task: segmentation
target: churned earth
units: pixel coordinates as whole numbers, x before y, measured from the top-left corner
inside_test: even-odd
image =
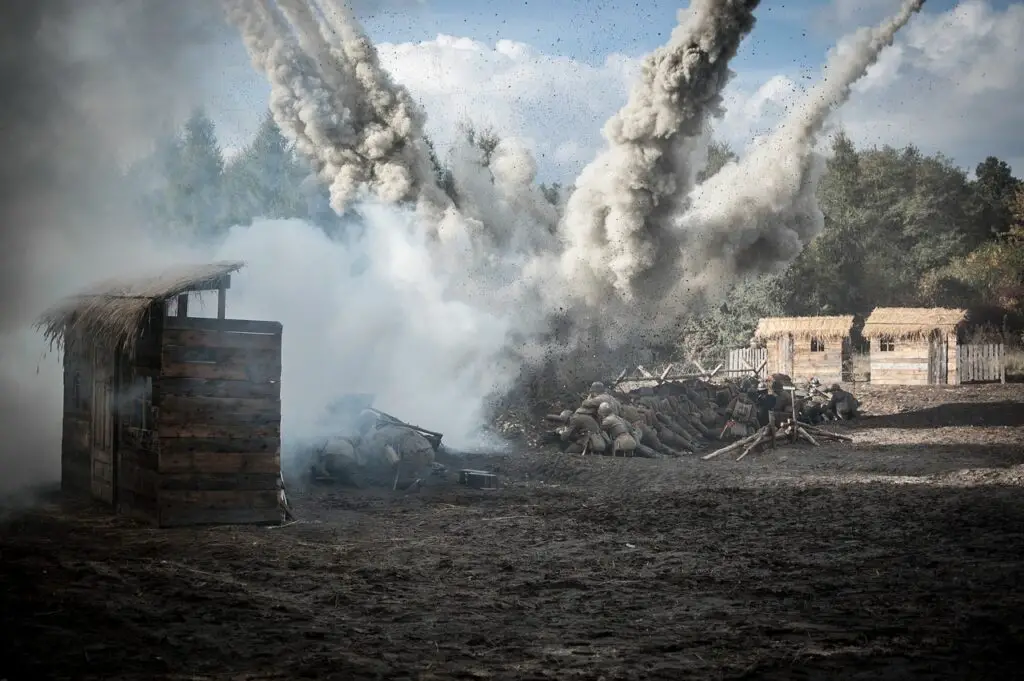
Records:
[[[844,430],[855,443],[788,446],[742,459],[626,460],[532,452],[466,461],[501,473],[503,489],[482,492],[439,481],[415,496],[320,488],[294,498],[299,523],[273,528],[148,529],[98,510],[45,503],[28,512],[7,513],[0,525],[0,678],[15,679],[892,679],[1005,679],[1018,677],[1024,653],[1024,384],[922,388],[855,387],[869,415]]]

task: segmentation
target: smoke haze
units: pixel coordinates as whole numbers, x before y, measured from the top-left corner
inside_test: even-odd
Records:
[[[27,327],[44,306],[92,281],[185,261],[229,259],[247,260],[229,292],[228,316],[283,321],[282,431],[286,442],[316,433],[326,404],[346,392],[376,393],[378,407],[442,433],[453,446],[473,444],[489,396],[511,389],[524,365],[596,357],[601,346],[672,326],[700,296],[738,273],[767,271],[788,263],[820,228],[820,213],[814,200],[818,163],[812,148],[825,119],[921,2],[907,3],[898,18],[846,40],[829,62],[829,77],[760,148],[695,189],[729,73],[728,63],[754,25],[755,0],[694,0],[667,44],[649,57],[626,106],[604,126],[607,147],[582,174],[562,217],[536,187],[536,162],[517,139],[505,139],[486,157],[476,145],[456,144],[451,161],[456,202],[438,188],[423,136],[424,115],[407,92],[381,68],[375,50],[351,12],[339,0],[224,0],[225,16],[242,37],[255,68],[268,77],[273,118],[329,189],[333,208],[362,235],[342,241],[301,220],[259,220],[233,229],[216,247],[170,242],[139,227],[120,174],[121,166],[203,100],[193,72],[210,42],[222,38],[227,24],[210,16],[210,3],[107,0],[89,5],[55,1],[5,4],[2,118],[14,141],[0,162],[3,199],[3,284],[17,293],[0,307],[0,358],[7,436],[0,452],[8,489],[56,472],[60,456],[61,367]]]

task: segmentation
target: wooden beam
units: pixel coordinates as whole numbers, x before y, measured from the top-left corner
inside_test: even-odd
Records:
[[[188,316],[188,294],[184,293],[177,297],[177,305],[176,316],[180,318],[184,318]]]
[[[226,286],[221,286],[218,290],[218,308],[217,319],[226,319]]]

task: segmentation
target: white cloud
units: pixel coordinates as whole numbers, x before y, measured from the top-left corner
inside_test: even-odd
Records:
[[[1000,11],[984,0],[966,0],[947,12],[924,12],[914,18],[863,80],[856,85],[851,100],[837,112],[833,120],[844,127],[857,143],[865,145],[917,145],[927,153],[942,152],[970,171],[987,155],[996,155],[1010,163],[1018,176],[1024,174],[1024,82],[1016,75],[1024,71],[1024,54],[1018,45],[1024,32],[1024,5],[1017,4]],[[734,143],[749,139],[748,129],[770,127],[778,118],[779,112],[799,95],[798,74],[791,74],[759,86],[748,78],[740,78],[729,94],[730,111],[720,132]],[[838,17],[855,4],[847,0],[836,0],[832,6]]]
[[[941,151],[969,170],[987,155],[995,154],[1013,164],[1018,174],[1024,174],[1024,85],[1016,76],[1024,70],[1024,53],[1018,46],[1024,31],[1024,6],[1019,4],[997,11],[986,0],[967,0],[948,12],[921,12],[898,37],[896,43],[855,87],[852,99],[835,116],[857,142],[864,145],[915,144],[928,153]],[[421,101],[429,115],[428,129],[442,147],[450,143],[458,122],[467,119],[530,142],[547,179],[570,180],[601,144],[600,127],[624,102],[639,59],[616,54],[597,65],[539,52],[527,44],[504,40],[492,45],[469,39],[441,35],[429,42],[378,45],[383,65]],[[820,73],[771,71],[741,72],[726,90],[727,115],[716,125],[718,135],[740,150],[771,129],[804,88],[820,77]],[[892,6],[891,0],[834,0],[831,17],[835,21],[865,23]]]
[[[442,35],[428,42],[377,45],[383,65],[422,103],[429,116],[428,131],[440,148],[449,145],[460,121],[468,119],[482,127],[491,126],[501,134],[525,139],[550,177],[561,179],[574,176],[599,145],[601,125],[625,100],[638,61],[621,55],[611,55],[597,66],[565,57],[542,54],[525,43],[502,40],[492,45],[468,39]]]

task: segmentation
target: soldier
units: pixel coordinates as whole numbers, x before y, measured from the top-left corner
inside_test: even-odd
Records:
[[[582,453],[586,451],[593,453],[604,453],[607,444],[606,440],[596,419],[588,414],[576,413],[566,415],[566,425],[558,429],[559,436],[563,442],[573,442],[566,450],[570,453]]]
[[[343,483],[353,484],[360,486],[356,473],[360,465],[356,445],[351,437],[329,437],[318,447],[314,451],[314,458],[311,472],[314,478],[327,478]]]
[[[622,417],[614,413],[611,405],[607,403],[602,403],[599,408],[599,413],[602,417],[601,426],[611,439],[612,443],[612,457],[621,452],[626,456],[631,456],[637,448],[637,442],[629,425]]]
[[[837,419],[850,420],[858,416],[860,403],[852,394],[842,389],[837,382],[830,387],[829,391],[831,394],[830,400],[826,409],[831,414]]]
[[[757,408],[758,422],[760,426],[767,426],[770,421],[770,414],[776,410],[777,404],[777,396],[769,392],[768,386],[762,381],[757,384],[755,402]]]
[[[397,489],[399,482],[412,479],[409,489],[416,488],[427,475],[434,461],[435,455],[433,447],[425,437],[415,430],[405,425],[387,422],[381,423],[379,418],[374,412],[363,412],[358,420],[361,436],[359,452],[364,458],[364,466],[379,469],[393,469],[395,474],[392,489]]]

